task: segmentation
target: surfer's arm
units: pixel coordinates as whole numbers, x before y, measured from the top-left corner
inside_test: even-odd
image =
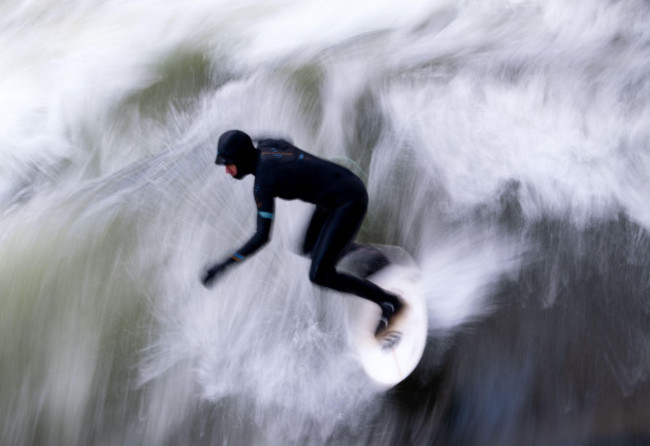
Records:
[[[257,187],[255,190],[255,197],[257,208],[257,218],[256,231],[250,239],[239,249],[233,253],[227,260],[223,262],[225,266],[229,266],[234,263],[238,263],[243,261],[253,254],[266,244],[270,239],[272,224],[274,217],[274,198],[271,196],[265,196],[261,194]]]
[[[269,201],[263,203],[261,207],[259,201],[258,203],[257,224],[255,233],[244,245],[231,256],[232,262],[241,262],[265,245],[270,239],[272,224],[274,217],[274,201],[272,197],[270,197]]]
[[[274,214],[274,198],[271,196],[262,196],[256,186],[255,193],[255,197],[257,205],[257,222],[256,231],[252,237],[240,248],[223,261],[215,264],[206,271],[202,277],[202,281],[206,286],[210,286],[218,276],[235,263],[239,263],[245,260],[263,246],[270,240],[270,236]]]

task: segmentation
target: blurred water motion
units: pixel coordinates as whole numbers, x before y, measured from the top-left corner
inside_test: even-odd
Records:
[[[163,2],[114,0],[89,8],[85,2],[10,2],[0,6],[0,341],[0,433],[3,445],[105,444],[298,445],[412,444],[417,445],[633,445],[650,443],[650,303],[650,205],[650,160],[649,5],[643,1],[567,3],[559,0],[359,2]],[[222,131],[238,127],[256,136],[287,136],[301,148],[346,165],[366,180],[371,202],[360,240],[403,246],[419,261],[425,278],[430,334],[424,358],[412,376],[387,393],[372,386],[348,347],[344,296],[312,286],[308,279],[308,261],[295,253],[311,209],[299,202],[279,202],[272,243],[207,291],[197,280],[205,265],[240,245],[255,229],[251,178],[236,183],[214,166],[215,141]]]

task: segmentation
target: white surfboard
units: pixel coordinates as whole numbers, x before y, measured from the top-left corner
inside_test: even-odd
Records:
[[[389,259],[392,263],[367,278],[372,282],[387,290],[399,295],[405,302],[406,306],[379,338],[374,335],[381,312],[377,305],[364,299],[349,299],[349,328],[351,345],[357,354],[364,369],[371,379],[382,387],[389,388],[404,380],[416,367],[422,356],[426,344],[427,332],[427,312],[425,300],[421,288],[421,273],[415,261],[402,248],[380,246],[379,248]]]

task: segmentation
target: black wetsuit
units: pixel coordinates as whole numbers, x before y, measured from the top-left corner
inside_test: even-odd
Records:
[[[284,140],[266,139],[258,143],[256,160],[250,172],[255,175],[254,196],[257,208],[257,230],[250,240],[232,255],[232,261],[241,261],[255,252],[269,240],[275,209],[275,197],[290,200],[296,199],[315,204],[316,208],[308,227],[303,245],[303,252],[313,257],[309,277],[313,283],[339,291],[354,294],[377,303],[394,302],[397,298],[371,282],[336,270],[336,264],[356,237],[366,213],[368,202],[367,191],[362,181],[348,169],[305,152]]]

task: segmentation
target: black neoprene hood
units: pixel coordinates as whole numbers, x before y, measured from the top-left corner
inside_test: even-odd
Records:
[[[258,154],[249,135],[239,130],[231,130],[222,134],[219,139],[218,144],[217,156],[215,161],[217,165],[232,164],[237,165],[238,175],[234,178],[241,178],[248,174],[253,173],[257,162]]]

